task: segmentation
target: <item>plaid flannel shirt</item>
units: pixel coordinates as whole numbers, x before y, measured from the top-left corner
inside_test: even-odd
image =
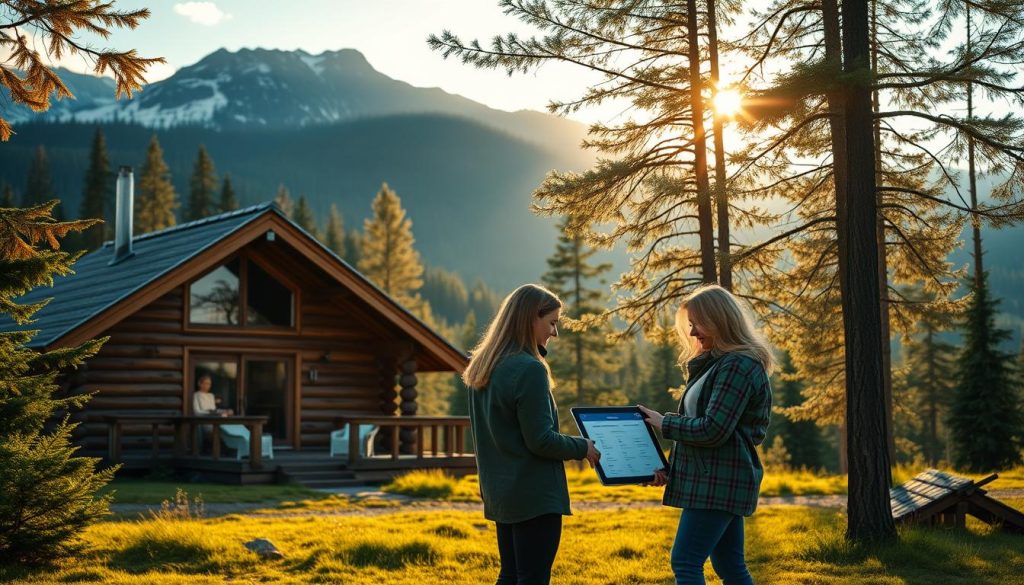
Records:
[[[768,376],[760,363],[748,355],[737,353],[727,353],[719,359],[700,390],[696,417],[688,417],[673,413],[665,415],[661,428],[662,436],[675,441],[670,458],[668,480],[663,499],[663,505],[685,508],[721,510],[746,517],[754,513],[764,469],[754,448],[764,440],[771,409],[771,391]],[[680,401],[679,411],[684,412]]]

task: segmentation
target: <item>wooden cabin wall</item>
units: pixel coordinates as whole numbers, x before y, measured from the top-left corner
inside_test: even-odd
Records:
[[[189,331],[184,328],[186,287],[182,286],[147,305],[105,332],[110,338],[98,354],[89,360],[84,370],[71,377],[73,392],[97,392],[83,410],[73,414],[73,420],[81,423],[75,434],[85,454],[99,455],[107,452],[108,426],[100,417],[113,414],[171,415],[185,412],[183,401],[191,399],[193,388],[186,388],[186,355],[202,352],[240,353],[266,351],[298,354],[298,395],[293,404],[299,407],[301,419],[297,426],[300,449],[325,450],[337,419],[344,416],[392,414],[396,408],[394,394],[395,366],[389,354],[397,343],[381,336],[382,326],[375,326],[366,314],[354,314],[354,305],[337,302],[346,293],[301,269],[295,271],[302,280],[298,332],[256,332],[243,329],[223,329],[216,331]],[[123,445],[126,450],[151,448],[151,428],[125,425]],[[161,431],[161,447],[171,449],[173,430],[169,427]],[[311,380],[310,369],[317,369],[316,381]]]

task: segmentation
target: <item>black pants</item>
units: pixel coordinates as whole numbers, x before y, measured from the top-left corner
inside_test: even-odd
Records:
[[[496,585],[549,585],[551,570],[560,542],[562,519],[561,514],[546,514],[518,523],[496,523],[498,544],[501,566]]]

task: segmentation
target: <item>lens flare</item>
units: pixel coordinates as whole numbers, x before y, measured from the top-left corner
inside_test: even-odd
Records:
[[[715,95],[713,102],[714,109],[719,115],[727,117],[732,117],[738,114],[742,107],[743,98],[739,92],[729,89],[721,90]]]

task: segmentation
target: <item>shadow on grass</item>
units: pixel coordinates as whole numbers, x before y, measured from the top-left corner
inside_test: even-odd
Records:
[[[165,539],[153,540],[139,540],[112,555],[108,565],[112,568],[136,574],[143,573],[156,569],[166,569],[171,566],[178,572],[193,573],[207,572],[212,568],[215,551],[200,543],[192,542],[177,542]]]
[[[429,543],[421,541],[414,541],[406,543],[391,545],[381,542],[365,542],[348,549],[342,554],[349,564],[358,567],[375,567],[387,570],[398,570],[410,565],[429,566],[435,565],[441,556],[435,547]]]

